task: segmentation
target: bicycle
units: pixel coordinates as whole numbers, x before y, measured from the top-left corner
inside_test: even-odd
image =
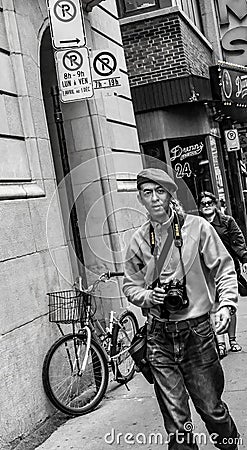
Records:
[[[93,308],[94,293],[99,283],[109,280],[113,277],[123,276],[123,272],[106,272],[101,274],[93,284],[86,289],[82,288],[81,277],[78,284],[72,290],[49,293],[49,321],[56,323],[62,335],[51,347],[45,356],[42,373],[43,384],[46,395],[54,406],[64,413],[75,416],[86,414],[96,408],[103,398],[109,382],[109,368],[113,370],[114,380],[122,384],[126,383],[133,377],[135,370],[134,362],[128,352],[132,340],[138,328],[138,323],[136,317],[132,311],[126,310],[116,319],[114,311],[110,311],[109,327],[104,328],[98,319],[94,317],[97,309],[96,300]],[[72,324],[72,333],[64,334],[60,324]],[[76,323],[80,323],[78,331],[76,327]]]

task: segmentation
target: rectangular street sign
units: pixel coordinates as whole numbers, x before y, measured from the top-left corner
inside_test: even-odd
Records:
[[[85,27],[84,24],[83,13],[80,0],[47,0],[48,11],[50,19],[52,40],[53,47],[57,49],[76,47],[80,47],[86,45]]]
[[[109,92],[111,88],[115,88],[115,90],[119,90],[117,88],[121,87],[121,78],[119,70],[117,58],[113,52],[109,49],[105,50],[100,49],[92,52],[93,56],[91,60],[92,71],[93,85],[95,92],[100,91],[107,91]]]
[[[70,102],[92,97],[93,95],[93,90],[91,72],[88,50],[85,46],[81,48],[55,51],[55,59],[58,78],[61,101],[64,102]]]
[[[237,129],[228,129],[230,130],[225,130],[225,138],[227,150],[228,152],[233,151],[239,150],[240,148],[240,144],[239,140],[238,131]]]

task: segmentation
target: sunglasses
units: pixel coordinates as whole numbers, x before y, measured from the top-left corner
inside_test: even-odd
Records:
[[[201,207],[210,206],[214,205],[214,203],[211,199],[210,201],[207,201],[201,202],[200,206],[201,204]]]

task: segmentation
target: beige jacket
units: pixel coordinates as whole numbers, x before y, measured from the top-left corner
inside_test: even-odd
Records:
[[[170,320],[182,320],[197,317],[211,311],[214,302],[216,287],[219,297],[219,306],[228,305],[236,307],[238,295],[237,278],[233,261],[213,227],[202,217],[187,214],[181,230],[183,240],[182,255],[185,268],[187,293],[189,300],[189,306],[185,309],[170,315]],[[151,287],[154,265],[154,259],[151,253],[149,233],[150,222],[146,221],[133,235],[127,250],[125,266],[125,274],[123,286],[123,291],[129,301],[142,308],[150,308],[150,313],[156,317],[160,317],[160,308],[151,304]],[[182,280],[182,272],[178,248],[172,243],[167,258],[160,276],[161,284],[175,278]],[[167,225],[161,225],[160,234],[162,246],[167,235]]]

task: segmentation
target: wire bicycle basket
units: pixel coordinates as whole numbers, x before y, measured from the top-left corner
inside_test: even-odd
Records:
[[[82,320],[85,307],[88,300],[88,294],[82,292],[77,290],[67,290],[63,291],[48,293],[47,294],[49,298],[49,321],[59,323],[66,323],[64,324],[79,322]]]

